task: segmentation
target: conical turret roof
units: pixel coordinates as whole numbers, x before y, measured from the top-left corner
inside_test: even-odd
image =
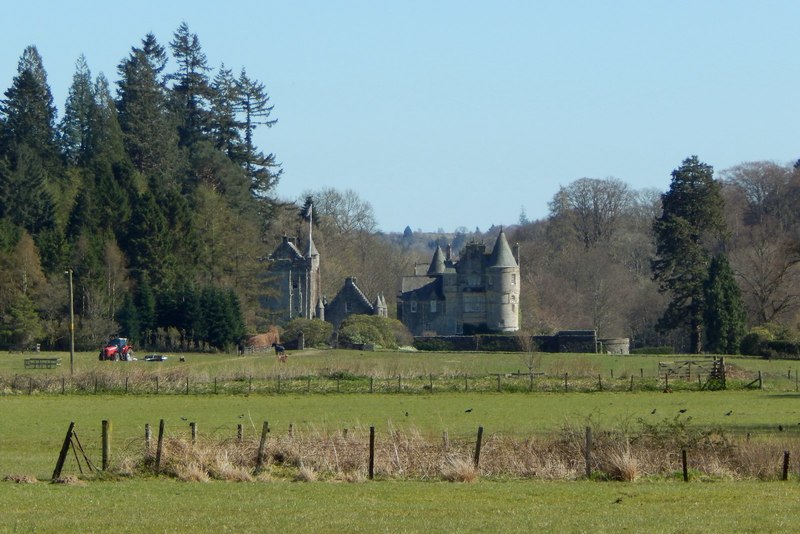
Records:
[[[444,254],[440,246],[437,245],[437,247],[427,273],[429,275],[443,274],[445,271],[445,261]]]
[[[517,267],[517,263],[506,238],[504,231],[501,229],[490,257],[489,263],[489,267],[496,267],[500,268],[507,267]]]

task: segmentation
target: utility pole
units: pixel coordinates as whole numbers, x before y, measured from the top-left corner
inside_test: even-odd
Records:
[[[72,377],[74,374],[74,317],[73,294],[73,269],[68,269],[63,273],[68,274],[69,298],[69,312],[70,316],[69,321],[70,345],[70,373]]]

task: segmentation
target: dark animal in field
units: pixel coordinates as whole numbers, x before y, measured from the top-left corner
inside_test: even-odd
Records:
[[[472,408],[468,408],[470,409],[466,409],[465,412],[465,413],[469,413],[472,412]]]
[[[285,347],[276,343],[273,343],[272,346],[274,348],[276,356],[278,357],[279,361],[284,362],[286,361],[287,357],[285,349]]]
[[[651,412],[651,415],[656,413],[657,409],[653,409]]]
[[[729,416],[732,414],[732,410],[730,411],[729,411],[724,415]]]
[[[679,411],[680,413],[684,413],[688,410],[686,409],[680,409]]]

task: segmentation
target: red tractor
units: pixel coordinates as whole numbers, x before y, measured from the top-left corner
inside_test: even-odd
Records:
[[[99,361],[129,361],[134,360],[133,355],[132,347],[128,342],[127,338],[111,338],[100,351],[99,356]]]

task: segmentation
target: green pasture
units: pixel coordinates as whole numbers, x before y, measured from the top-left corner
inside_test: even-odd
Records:
[[[502,481],[479,481],[470,485],[439,482],[379,481],[356,483],[302,483],[280,482],[237,483],[187,483],[156,479],[113,482],[92,482],[85,486],[0,483],[0,532],[273,532],[285,531],[346,532],[772,532],[790,532],[800,530],[800,484],[795,480],[788,482],[643,483]]]
[[[151,424],[154,436],[163,418],[167,435],[189,437],[189,422],[197,423],[200,438],[232,439],[242,424],[245,439],[257,441],[263,421],[268,421],[273,435],[288,432],[290,424],[299,434],[349,431],[366,438],[369,426],[375,426],[378,441],[393,431],[418,432],[439,440],[445,430],[451,439],[473,440],[480,425],[487,435],[555,435],[565,427],[636,431],[641,425],[684,421],[693,427],[775,441],[795,451],[800,435],[800,406],[794,362],[728,358],[728,365],[743,379],[762,373],[765,388],[699,392],[693,380],[667,394],[660,389],[625,391],[629,378],[657,383],[658,362],[694,359],[680,356],[618,356],[563,354],[364,352],[331,350],[292,353],[284,365],[272,355],[185,355],[186,362],[170,352],[167,362],[98,362],[95,353],[76,353],[74,379],[69,376],[69,355],[61,352],[62,366],[53,370],[25,369],[22,360],[33,355],[0,353],[0,477],[14,474],[49,480],[70,421],[88,456],[99,465],[101,420],[112,422],[111,464],[142,452],[145,424]],[[164,478],[95,480],[77,486],[0,482],[0,532],[103,531],[272,531],[289,528],[322,531],[529,531],[536,528],[557,531],[793,531],[799,529],[800,485],[795,470],[789,482],[718,481],[685,483],[669,480],[618,483],[589,481],[554,482],[484,479],[472,484],[380,480],[358,483],[335,482],[293,483],[284,481],[184,483]],[[613,391],[490,391],[438,389],[446,378],[472,377],[475,382],[526,371],[532,360],[539,381],[557,381],[563,374],[622,386]],[[127,377],[137,384],[155,379],[191,380],[189,395],[178,389],[162,395],[140,390],[130,395],[83,389],[80,394],[21,390],[11,383],[45,379],[86,381],[96,377]],[[276,376],[301,384],[305,375],[349,377],[360,385],[359,393],[312,388],[308,392],[265,389],[249,394],[246,385],[251,376],[273,385]],[[391,386],[398,375],[421,389],[370,393],[363,390],[366,376]],[[218,378],[239,383],[238,389],[220,388],[220,394],[202,393],[193,385]],[[76,462],[68,457],[64,473],[77,474]],[[433,390],[422,389],[431,376],[436,377]]]
[[[476,376],[500,373],[527,373],[531,366],[535,372],[550,376],[571,375],[607,379],[623,379],[631,377],[656,379],[660,362],[677,362],[689,360],[710,361],[711,355],[633,355],[625,356],[594,354],[430,352],[398,351],[307,350],[300,352],[290,352],[287,363],[279,362],[270,351],[242,356],[229,354],[165,353],[169,359],[164,362],[146,362],[141,360],[146,354],[137,351],[138,362],[99,362],[96,352],[79,352],[74,355],[74,370],[76,374],[103,370],[131,376],[144,373],[163,374],[179,371],[193,378],[206,379],[249,376],[258,377],[281,375],[287,377],[344,373],[360,376],[388,377],[441,376]],[[0,378],[16,375],[45,376],[68,376],[70,372],[70,353],[45,352],[40,354],[2,352],[0,356]],[[796,376],[800,368],[800,361],[756,359],[726,356],[727,365],[745,378],[754,379],[760,370],[769,388],[792,390],[797,388]],[[31,357],[61,357],[61,366],[55,369],[25,369],[24,360]],[[182,355],[186,362],[178,361]]]
[[[555,433],[564,427],[634,430],[643,422],[658,423],[678,418],[694,426],[758,438],[765,436],[793,441],[800,437],[800,398],[797,394],[756,391],[682,392],[667,394],[659,392],[609,393],[455,393],[400,395],[392,394],[266,395],[21,395],[0,397],[0,475],[11,473],[31,474],[47,479],[52,472],[62,440],[71,421],[75,422],[78,435],[91,458],[99,458],[101,420],[112,421],[113,453],[117,457],[142,450],[145,424],[150,424],[155,435],[160,420],[164,419],[167,434],[188,437],[190,422],[196,422],[200,436],[233,438],[242,423],[246,439],[257,439],[264,421],[269,421],[272,433],[287,433],[290,423],[297,432],[337,432],[346,428],[364,433],[369,426],[375,426],[379,438],[391,430],[415,431],[437,438],[446,430],[451,438],[473,439],[478,427],[483,425],[485,432],[522,436]]]

